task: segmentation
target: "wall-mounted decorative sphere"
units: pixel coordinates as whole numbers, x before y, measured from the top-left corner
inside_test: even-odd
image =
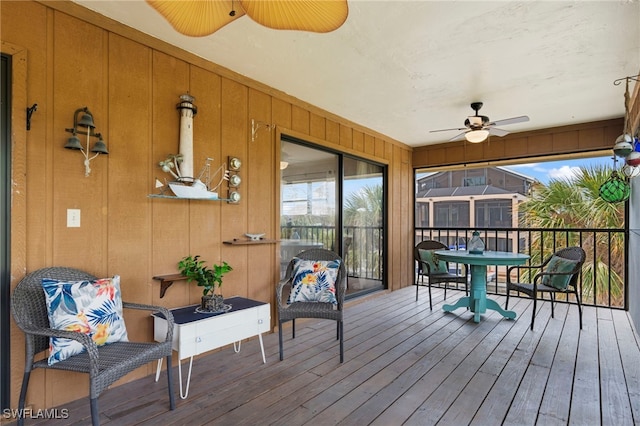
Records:
[[[602,184],[599,190],[600,197],[607,202],[612,203],[616,203],[626,201],[630,195],[630,188],[627,182],[621,178],[619,176],[615,170],[606,182]]]
[[[626,133],[624,133],[622,134],[616,138],[615,143],[624,142],[634,143],[633,142],[633,138],[630,134]]]
[[[630,166],[635,167],[640,166],[640,152],[636,151],[632,151],[626,158],[626,164]]]
[[[631,166],[628,164],[624,164],[621,168],[620,170],[623,175],[628,178],[634,178],[640,176],[640,167],[635,167]]]
[[[234,171],[235,171],[239,170],[242,164],[240,159],[239,159],[235,157],[230,157],[229,160],[229,168]]]
[[[237,187],[240,185],[241,181],[241,179],[239,175],[232,175],[231,177],[230,175],[229,182],[230,186]]]
[[[613,151],[615,155],[622,158],[626,158],[627,156],[633,152],[633,146],[631,142],[624,141],[620,141],[615,144],[613,148]]]
[[[237,203],[240,201],[241,197],[239,193],[235,191],[232,191],[229,195],[230,202]]]

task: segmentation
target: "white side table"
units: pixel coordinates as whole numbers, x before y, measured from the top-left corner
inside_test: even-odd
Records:
[[[270,331],[270,304],[241,297],[232,297],[224,300],[225,304],[231,305],[231,310],[225,313],[218,314],[200,313],[195,312],[196,305],[171,310],[174,318],[173,350],[178,352],[178,361],[180,385],[180,395],[182,399],[186,399],[188,395],[193,360],[193,356],[233,343],[235,352],[239,352],[241,340],[258,335],[260,341],[263,363],[266,363],[263,342],[261,333]],[[166,319],[159,313],[154,313],[154,339],[161,342],[166,337],[167,327]],[[188,374],[184,392],[182,381],[181,361],[190,357]],[[158,362],[155,381],[158,381],[162,363],[162,358]]]

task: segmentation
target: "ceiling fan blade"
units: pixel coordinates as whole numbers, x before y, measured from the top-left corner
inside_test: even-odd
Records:
[[[444,129],[434,130],[430,131],[430,133],[436,132],[451,131],[455,130],[459,131],[464,130],[468,130],[465,128],[452,128],[448,129]]]
[[[517,116],[519,117],[514,117],[506,119],[494,121],[494,122],[487,123],[487,126],[498,126],[526,122],[530,121],[528,116]]]
[[[494,127],[490,127],[486,129],[489,130],[490,135],[498,136],[501,137],[506,135],[510,133],[511,132],[498,128]]]
[[[306,31],[320,33],[324,33],[333,31],[340,27],[347,19],[349,8],[346,0],[323,1],[311,0],[271,0],[267,1],[261,0],[240,0],[241,7],[251,19],[262,25],[273,29]]]
[[[245,11],[237,4],[233,16],[228,12],[235,9],[231,0],[223,1],[216,0],[194,1],[147,0],[147,3],[164,17],[174,29],[182,34],[192,37],[202,37],[213,33],[229,23],[245,15]]]
[[[466,131],[461,133],[448,140],[449,142],[463,140],[466,138],[464,136],[469,130]]]

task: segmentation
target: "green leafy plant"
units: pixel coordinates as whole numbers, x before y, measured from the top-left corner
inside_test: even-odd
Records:
[[[178,264],[179,271],[187,278],[187,282],[195,281],[197,285],[203,287],[203,296],[213,295],[216,288],[222,287],[222,279],[225,274],[233,270],[231,266],[224,262],[220,265],[214,264],[210,267],[205,266],[206,261],[200,260],[199,254],[193,257],[189,255],[180,260]]]

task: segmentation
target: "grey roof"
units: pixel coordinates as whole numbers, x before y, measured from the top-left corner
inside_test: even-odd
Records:
[[[510,174],[523,180],[532,183],[537,180],[534,178],[508,168],[500,166],[493,166],[491,167],[487,167],[484,169],[492,169],[499,170],[505,173]],[[454,172],[451,170],[447,170],[445,171],[425,172],[421,173],[419,178],[416,180],[419,182],[430,180],[442,175],[448,174]]]
[[[421,193],[417,193],[417,198],[451,197],[452,196],[468,196],[487,195],[510,194],[514,193],[491,185],[486,185],[484,186],[472,186],[462,187],[440,188],[433,188]]]

